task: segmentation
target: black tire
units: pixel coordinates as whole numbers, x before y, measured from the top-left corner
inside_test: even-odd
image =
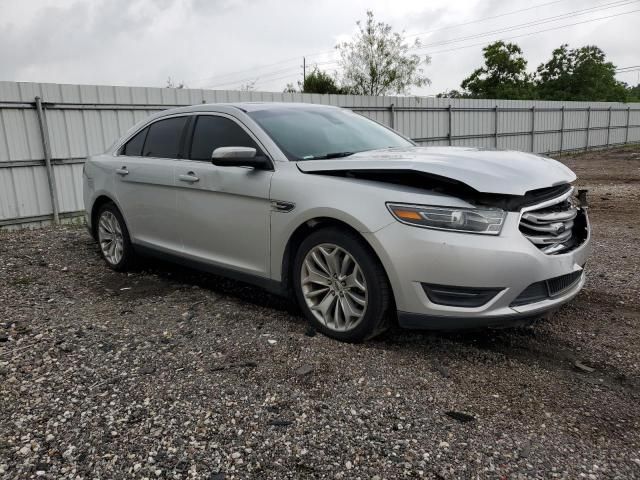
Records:
[[[327,336],[341,341],[355,343],[370,339],[382,333],[388,328],[390,321],[390,305],[393,303],[391,289],[383,267],[373,251],[358,235],[338,227],[326,227],[313,232],[305,239],[301,243],[297,250],[293,264],[292,276],[294,293],[298,304],[313,327]],[[322,244],[334,244],[349,253],[359,265],[366,282],[367,295],[368,301],[363,317],[353,329],[345,331],[337,331],[324,325],[312,312],[305,300],[301,279],[304,259],[311,250]]]
[[[116,271],[122,272],[127,270],[134,266],[135,262],[135,253],[131,243],[129,233],[126,224],[122,215],[117,207],[114,203],[109,202],[100,207],[96,217],[95,231],[101,255],[108,267]],[[100,222],[103,216],[107,212],[111,213],[115,218],[122,233],[122,255],[117,263],[113,263],[108,259],[103,250],[100,238]]]

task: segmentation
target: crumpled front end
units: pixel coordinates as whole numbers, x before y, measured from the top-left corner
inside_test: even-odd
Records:
[[[500,235],[492,236],[418,228],[397,222],[366,236],[378,253],[387,272],[394,292],[400,325],[408,328],[449,329],[510,325],[538,317],[572,299],[581,290],[585,280],[584,270],[590,250],[590,230],[586,205],[574,200],[571,189],[560,196],[507,213]]]

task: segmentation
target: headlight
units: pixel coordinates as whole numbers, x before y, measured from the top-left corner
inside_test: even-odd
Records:
[[[495,208],[487,208],[469,209],[465,208],[387,203],[387,207],[394,217],[402,223],[425,228],[481,234],[496,235],[500,233],[506,214],[503,210]]]

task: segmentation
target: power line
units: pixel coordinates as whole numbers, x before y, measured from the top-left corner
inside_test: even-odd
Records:
[[[228,81],[224,81],[222,78],[219,83],[217,82],[213,85],[208,85],[202,88],[207,88],[231,84],[241,82],[262,76],[266,75],[270,75],[280,73],[285,71],[289,71],[298,70],[300,66],[292,66],[284,69],[280,69],[275,71],[260,73],[251,76],[245,77],[238,79],[231,79]],[[280,62],[274,64],[263,66],[265,67],[257,67],[253,69],[249,69],[241,71],[235,72],[235,74],[243,72],[251,72],[262,68],[266,68],[269,66],[273,66],[287,62]],[[336,63],[334,62],[320,62],[315,65],[329,64],[327,63]],[[207,80],[219,77],[210,77],[205,80]],[[224,77],[232,75],[231,73],[224,75]],[[300,57],[296,57],[296,60],[300,61]],[[306,55],[307,59],[310,55]]]
[[[618,0],[616,1],[584,9],[573,11],[533,21],[502,28],[492,31],[454,39],[422,45],[418,48],[413,48],[409,50],[415,51],[429,47],[450,44],[459,43],[467,40],[530,27],[562,20],[572,16],[578,16],[625,6],[632,3],[636,3],[639,0]],[[607,18],[634,12],[624,12],[620,14],[602,17],[560,26],[510,37],[508,38],[514,38],[557,29]],[[335,61],[321,62],[317,65],[325,64],[338,63]],[[477,44],[461,47],[460,49],[478,45],[484,45],[486,41],[481,44]],[[553,1],[541,5],[547,5],[553,3],[557,3],[564,0]],[[495,17],[509,15],[511,13],[506,13]],[[529,10],[536,7],[531,7],[523,10]],[[510,12],[515,14],[521,10]],[[455,48],[447,51],[453,51],[459,48]],[[466,22],[470,24],[476,22]],[[494,17],[486,17],[489,19]]]
[[[568,0],[555,0],[553,1],[537,4],[530,7],[503,13],[498,15],[487,17],[466,22],[442,27],[431,30],[413,34],[405,35],[405,38],[409,38],[428,34],[444,30],[456,28],[476,23],[480,23],[485,21],[515,14],[554,4],[563,2]],[[314,56],[329,53],[333,50],[329,50],[306,56]]]
[[[488,32],[423,45],[418,48],[410,49],[415,51],[435,46],[459,43],[468,40],[492,35],[562,20],[569,16],[576,16],[619,7],[634,3],[639,0],[618,0],[618,1],[549,17]],[[286,68],[223,82],[208,86],[203,88],[214,88],[251,81],[262,83],[274,81],[283,78],[290,78],[293,74],[288,72],[299,72],[299,66],[292,66]],[[639,10],[631,11],[559,26],[509,37],[506,39],[518,38],[577,25],[633,13]],[[565,0],[557,0],[532,7],[466,23],[470,24],[508,15],[559,2]],[[294,58],[254,68],[225,74],[224,76],[228,76],[242,72],[247,72],[282,64],[298,59],[299,57]],[[486,40],[484,42],[440,51],[430,52],[432,54],[444,53],[486,44]],[[337,64],[337,59],[321,62],[317,62],[315,66]],[[286,71],[288,75],[270,78]],[[320,52],[309,56],[318,55],[327,52]],[[449,27],[443,27],[441,30]]]
[[[269,79],[261,80],[256,81],[256,85],[258,85],[273,82],[284,79],[294,79],[295,77],[299,77],[299,71],[297,74],[293,74],[283,75],[284,76]]]
[[[287,72],[299,71],[299,67],[290,67],[269,72],[261,73],[237,79],[226,81],[224,82],[206,86],[205,88],[213,88],[228,85],[245,82],[246,81],[256,80],[263,78],[281,74]]]
[[[213,88],[232,85],[251,81],[255,81],[257,83],[262,83],[266,81],[272,81],[277,79],[270,77],[288,72],[291,72],[291,75],[286,75],[290,77],[295,73],[299,73],[299,67],[296,66],[265,73],[263,74],[258,74],[212,85],[205,86],[204,88]],[[337,64],[337,61],[326,61],[313,64],[310,66],[315,66]]]
[[[427,31],[414,34],[406,35],[407,38],[424,35],[440,31],[459,27],[494,19],[499,18],[534,9],[562,2],[567,0],[555,0],[553,1],[539,4],[529,7],[522,9],[516,10],[493,16],[470,21],[466,22],[443,27]]]
[[[621,0],[597,7],[593,7],[586,9],[578,10],[533,21],[515,25],[491,31],[458,38],[425,44],[411,50],[415,51],[430,47],[458,43],[464,41],[516,30],[554,22],[566,19],[568,17],[572,17],[579,16],[598,11],[608,10],[614,8],[618,8],[632,3],[636,3],[638,0]]]
[[[294,79],[300,75],[300,72],[296,72],[298,73],[293,73],[274,78],[262,79],[260,79],[256,80],[255,85],[263,85],[271,83],[279,80],[286,79]]]
[[[556,0],[548,2],[541,3],[522,9],[516,10],[493,16],[453,25],[441,27],[436,29],[421,33],[408,35],[407,37],[412,37],[443,30],[457,28],[471,24],[478,23],[493,19],[511,15],[562,2],[567,0]],[[217,82],[225,78],[239,74],[245,73],[281,65],[295,61],[299,61],[300,56],[285,59],[272,63],[262,65],[240,70],[228,72],[203,78],[189,80],[189,83],[215,80]],[[308,54],[304,54],[305,58],[314,57],[330,53],[334,51],[334,49]],[[222,84],[236,83],[234,81],[230,81]]]
[[[503,38],[503,40],[507,40],[524,37],[536,34],[560,29],[573,26],[592,22],[611,18],[638,12],[640,11],[640,9],[619,13],[593,19],[586,20],[569,24],[562,25],[546,29],[536,31]],[[426,52],[430,55],[434,55],[440,53],[444,53],[473,47],[477,46],[486,45],[488,41],[482,41],[484,42],[449,49],[430,52]]]
[[[639,0],[620,0],[611,2],[584,9],[577,10],[533,21],[502,28],[496,30],[448,40],[422,45],[420,47],[409,49],[415,51],[429,47],[459,43],[468,40],[531,27],[563,20],[568,18],[625,6],[636,2]],[[560,26],[510,37],[508,38],[515,38],[571,26],[598,20],[626,14],[631,12],[624,12],[620,14],[602,17]],[[559,0],[554,2],[550,2],[541,5],[547,5],[552,3],[556,3],[563,0]],[[461,47],[459,48],[465,48],[478,45],[477,44]],[[326,64],[336,63],[336,61],[331,62],[323,62]],[[444,51],[453,51],[459,49],[456,48]],[[536,7],[531,7],[523,10],[529,10]],[[504,16],[510,13],[500,15],[498,16]],[[471,24],[476,22],[467,22]],[[517,11],[511,13],[517,13]]]
[[[234,75],[240,73],[244,73],[254,71],[260,69],[267,68],[288,63],[299,60],[300,57],[293,57],[288,59],[272,63],[241,70],[229,72],[222,74],[215,75],[203,78],[197,79],[192,80],[192,82],[207,80],[211,80],[215,78],[226,77]]]
[[[614,14],[602,17],[595,18],[549,28],[525,33],[504,38],[506,40],[524,37],[546,32],[574,26],[612,18],[634,13],[640,11],[640,9]],[[450,52],[482,45],[486,45],[486,41],[483,42],[449,49],[432,52],[427,52],[431,55],[442,53]],[[256,82],[264,83],[266,81],[275,81],[282,78],[291,77],[291,75],[287,75],[283,77],[256,79]],[[228,85],[232,83],[241,83],[244,81],[251,80],[256,77],[252,77],[247,79],[243,79],[236,82],[230,82],[222,85]]]

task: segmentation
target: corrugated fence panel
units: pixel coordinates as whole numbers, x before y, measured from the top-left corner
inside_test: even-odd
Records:
[[[15,168],[0,168],[0,220],[23,218],[48,214],[52,211],[50,198],[48,192],[45,166],[30,166]]]
[[[32,150],[30,141],[30,137],[33,138],[32,132],[28,132],[29,123],[25,119],[27,113],[23,110],[13,109],[7,109],[0,111],[4,130],[3,137],[7,159],[13,161],[28,160],[32,158]],[[34,112],[27,112],[31,114]]]
[[[121,135],[149,115],[166,108],[203,103],[254,101],[274,101],[315,103],[352,108],[360,114],[393,128],[421,145],[430,146],[452,145],[532,151],[544,153],[574,150],[640,141],[640,104],[456,99],[445,98],[336,95],[131,87],[96,85],[67,85],[44,83],[0,82],[0,227],[11,225],[35,226],[51,220],[52,209],[42,137],[34,97],[41,97],[51,150],[52,169],[57,187],[57,198],[62,219],[77,214],[82,208],[81,165],[87,156],[105,151]]]
[[[58,202],[61,212],[74,212],[83,209],[82,194],[82,164],[71,164],[69,165],[56,165],[53,170],[55,174],[56,184],[58,191]]]

